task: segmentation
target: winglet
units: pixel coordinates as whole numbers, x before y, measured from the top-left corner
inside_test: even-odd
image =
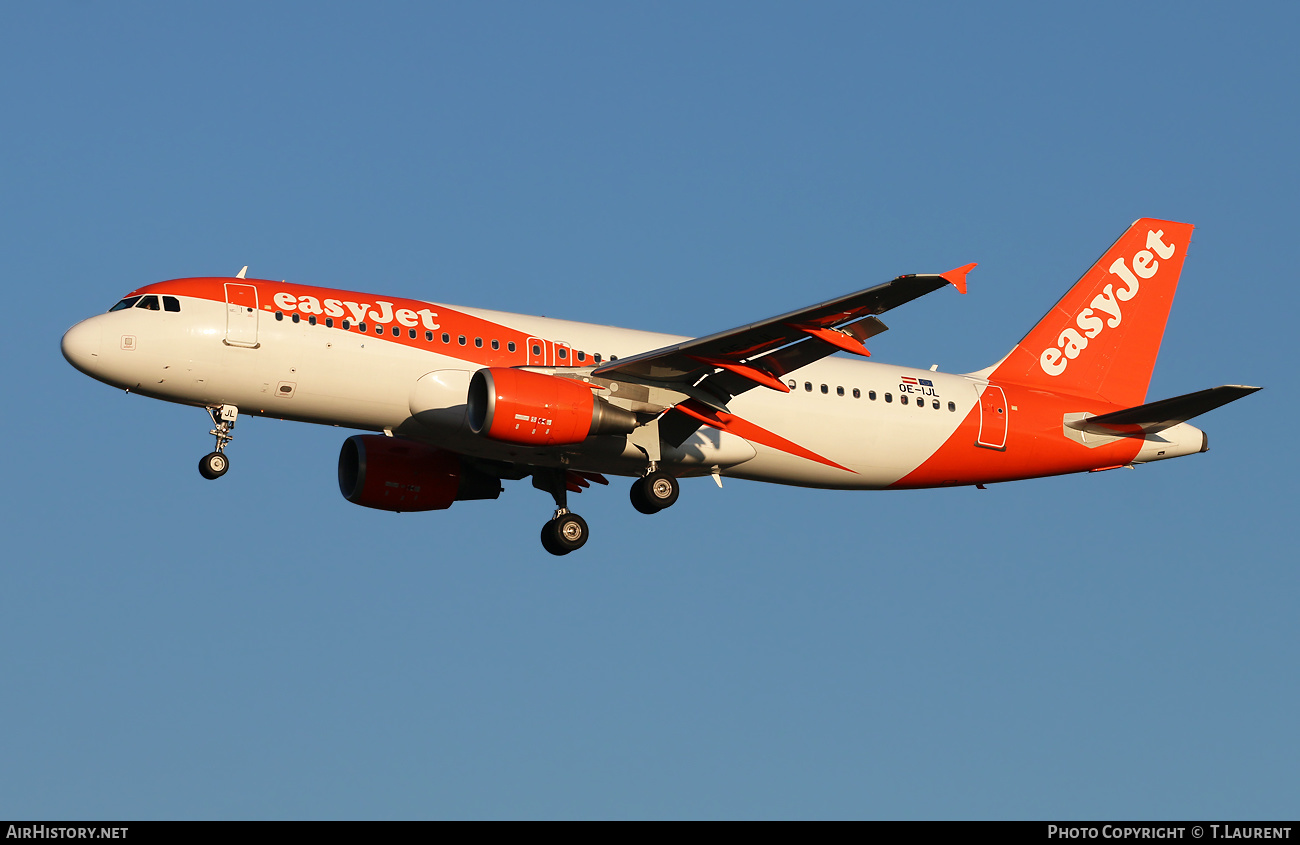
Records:
[[[966,294],[967,290],[966,277],[969,272],[979,265],[976,263],[971,263],[939,275],[958,289],[961,294]]]
[[[245,275],[248,269],[248,265],[245,265],[236,276],[235,278],[243,279],[246,277]]]

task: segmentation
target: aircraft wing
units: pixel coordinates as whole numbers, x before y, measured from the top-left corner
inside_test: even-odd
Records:
[[[732,396],[759,385],[789,392],[779,378],[791,371],[842,350],[869,356],[862,341],[888,328],[875,316],[951,283],[965,294],[965,276],[976,264],[970,264],[941,275],[902,275],[884,284],[733,329],[609,362],[596,368],[591,375],[600,378],[619,378],[671,388],[678,385],[699,385],[724,403]]]

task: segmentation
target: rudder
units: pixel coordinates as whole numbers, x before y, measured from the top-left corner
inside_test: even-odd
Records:
[[[1095,396],[1124,407],[1143,404],[1194,226],[1189,224],[1143,218],[1133,224],[991,372],[989,379],[1086,397]]]

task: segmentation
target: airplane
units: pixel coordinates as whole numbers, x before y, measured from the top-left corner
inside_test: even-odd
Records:
[[[554,499],[554,514],[541,530],[542,546],[560,556],[584,546],[590,527],[568,507],[568,495],[608,481],[607,475],[631,477],[630,502],[643,514],[657,514],[679,500],[679,478],[713,476],[833,489],[907,489],[972,485],[1126,467],[1207,451],[1209,439],[1186,421],[1261,388],[1229,384],[1148,403],[1147,390],[1193,229],[1190,224],[1144,218],[1136,221],[999,362],[973,373],[951,374],[871,362],[865,342],[887,329],[879,315],[950,285],[964,294],[972,263],[941,274],[911,274],[841,297],[704,337],[690,338],[246,277],[185,277],[137,288],[104,313],[75,324],[62,338],[62,354],[81,372],[127,392],[206,409],[216,447],[199,462],[204,479],[225,475],[233,428],[241,416],[263,416],[377,432],[350,436],[343,443],[337,468],[341,493],[352,504],[395,512],[441,510],[458,501],[497,499],[504,481],[527,479]]]

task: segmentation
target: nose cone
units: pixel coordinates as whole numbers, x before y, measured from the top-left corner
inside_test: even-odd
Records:
[[[61,344],[62,353],[66,360],[79,370],[88,375],[95,376],[101,353],[101,343],[102,325],[95,317],[75,325],[64,334]]]

